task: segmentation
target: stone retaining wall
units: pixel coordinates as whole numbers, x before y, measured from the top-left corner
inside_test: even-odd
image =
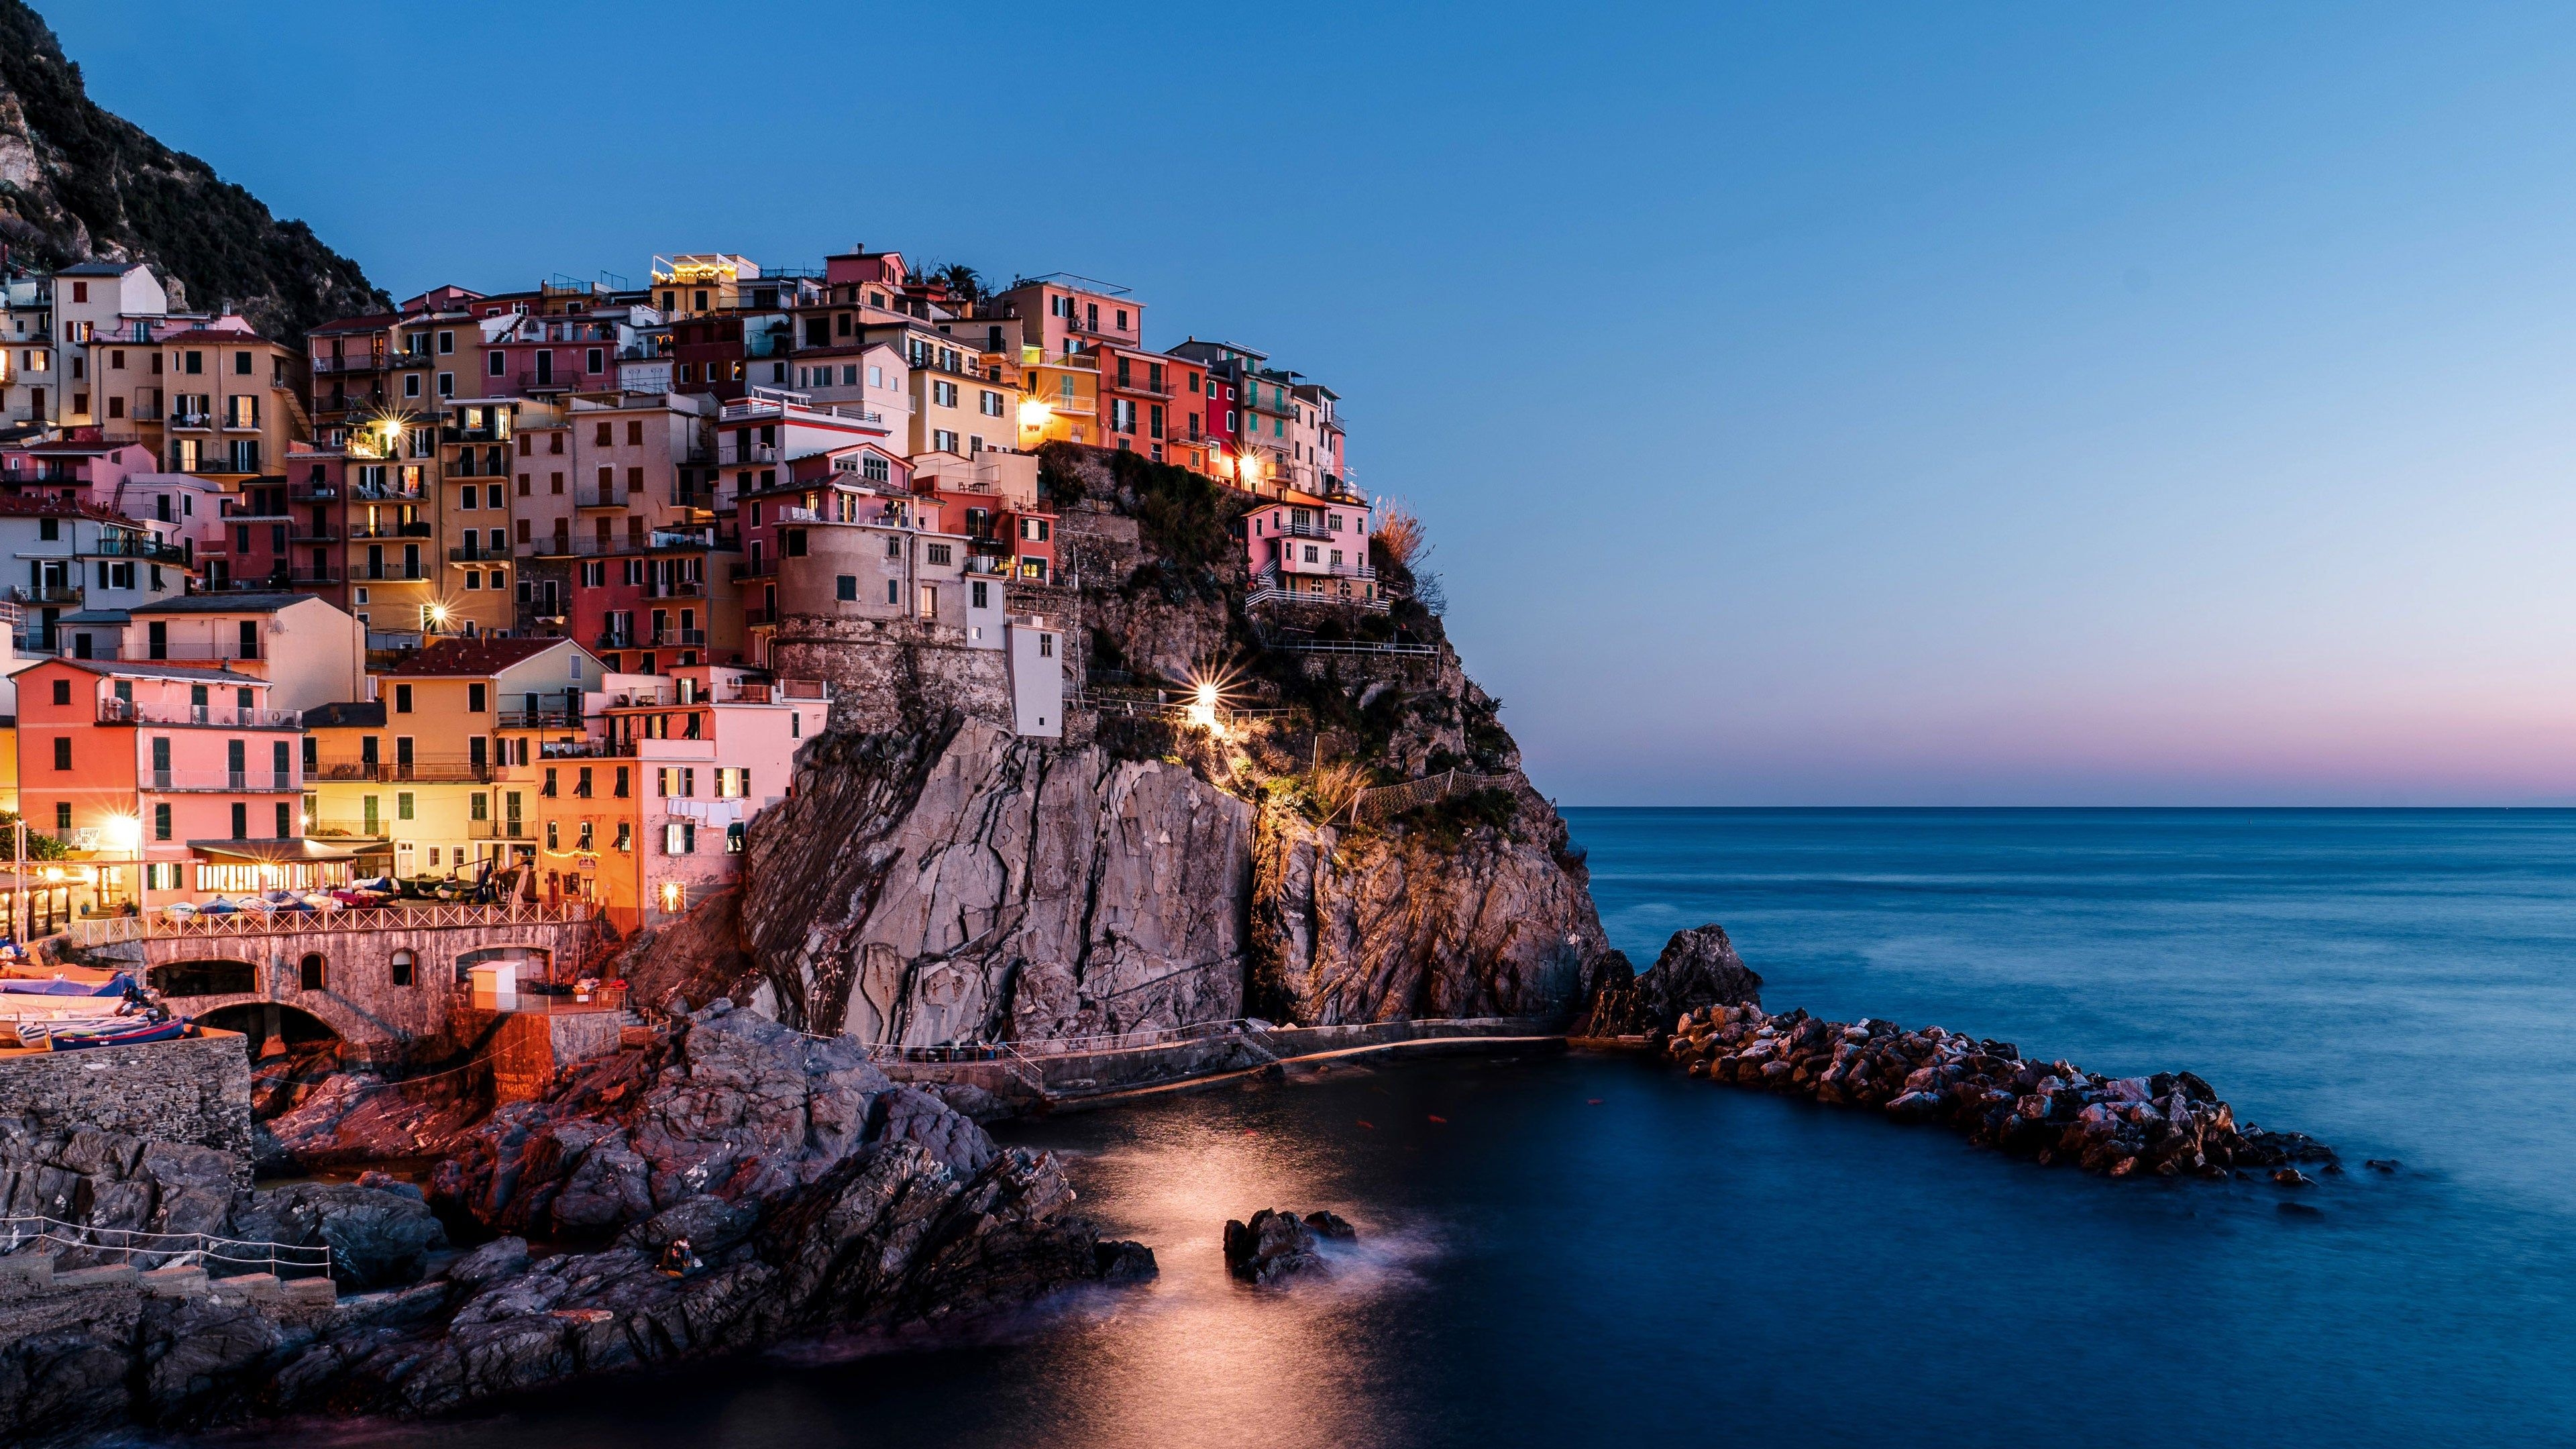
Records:
[[[96,1128],[156,1142],[200,1146],[236,1155],[242,1161],[245,1187],[251,1150],[250,1073],[245,1041],[237,1034],[209,1030],[202,1036],[167,1042],[63,1052],[31,1052],[0,1058],[0,1118],[23,1118],[50,1132]]]

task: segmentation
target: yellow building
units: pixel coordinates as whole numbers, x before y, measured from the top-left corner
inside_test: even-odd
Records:
[[[740,304],[742,283],[760,278],[760,266],[746,258],[731,254],[685,254],[654,258],[651,270],[653,300],[666,320],[680,320],[734,309]]]
[[[1018,405],[1018,447],[1029,451],[1050,440],[1095,445],[1101,441],[1099,386],[1096,353],[1041,362],[1038,348],[1023,348],[1022,390]]]

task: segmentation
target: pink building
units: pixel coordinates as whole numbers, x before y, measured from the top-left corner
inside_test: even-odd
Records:
[[[1369,560],[1370,510],[1365,503],[1292,492],[1255,510],[1243,520],[1249,567],[1254,577],[1253,602],[1339,603],[1374,609],[1386,607]]]
[[[98,904],[152,906],[207,896],[282,888],[301,890],[346,879],[348,854],[303,839],[299,714],[270,706],[270,681],[228,670],[140,663],[55,659],[16,675],[21,806],[32,830],[50,830],[92,878]]]

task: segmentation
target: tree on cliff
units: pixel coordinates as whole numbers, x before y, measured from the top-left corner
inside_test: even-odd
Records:
[[[40,16],[20,0],[0,0],[0,240],[17,266],[48,268],[100,256],[140,259],[183,284],[188,307],[202,311],[231,303],[266,335],[296,343],[307,328],[336,317],[390,305],[357,264],[321,243],[302,221],[280,220],[244,188],[221,180],[206,161],[171,149],[88,98],[81,72]]]

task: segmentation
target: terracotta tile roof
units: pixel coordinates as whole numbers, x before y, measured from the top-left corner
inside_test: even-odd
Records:
[[[447,637],[425,648],[384,673],[405,677],[457,677],[493,675],[537,654],[568,642],[561,638],[501,637],[483,635],[469,638]]]
[[[0,516],[31,517],[84,517],[98,521],[130,526],[141,532],[145,526],[130,518],[86,501],[72,502],[58,502],[42,496],[0,495]]]

